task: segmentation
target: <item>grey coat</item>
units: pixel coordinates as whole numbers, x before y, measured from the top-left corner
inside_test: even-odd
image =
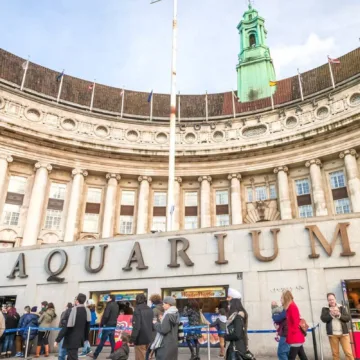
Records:
[[[179,314],[177,313],[175,314],[166,314],[161,323],[157,322],[154,326],[156,331],[163,335],[163,340],[160,348],[156,349],[156,360],[178,360],[178,336]]]

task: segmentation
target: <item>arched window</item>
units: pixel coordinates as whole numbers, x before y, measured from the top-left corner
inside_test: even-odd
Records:
[[[256,45],[256,38],[255,34],[250,34],[249,39],[249,43],[250,47],[255,47]]]

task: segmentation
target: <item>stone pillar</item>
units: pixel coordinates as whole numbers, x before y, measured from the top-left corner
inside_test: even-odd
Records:
[[[285,166],[280,166],[274,169],[274,173],[277,174],[278,189],[279,195],[280,210],[281,218],[282,220],[291,219],[292,219],[291,203],[289,190],[288,179],[287,172],[288,174],[288,168]]]
[[[83,195],[84,179],[88,174],[87,170],[79,169],[72,169],[72,174],[73,178],[71,190],[70,199],[67,216],[65,229],[64,242],[73,242],[75,237],[79,231],[79,213],[82,196]]]
[[[310,168],[310,173],[312,188],[312,194],[314,203],[315,211],[315,216],[328,216],[328,211],[326,205],[325,195],[323,187],[321,169],[322,165],[320,159],[313,159],[306,162],[305,166]]]
[[[46,197],[46,193],[48,190],[48,177],[49,173],[52,169],[52,166],[47,163],[39,162],[35,164],[35,169],[36,173],[30,199],[26,221],[24,229],[23,237],[22,246],[29,246],[36,245],[39,234],[43,220],[43,213],[45,202]]]
[[[174,194],[174,202],[175,206],[173,216],[173,226],[172,230],[176,231],[180,229],[180,195],[182,179],[181,177],[175,177]]]
[[[240,183],[241,175],[239,174],[230,174],[229,173],[228,178],[231,182],[231,224],[233,225],[238,224],[242,224],[243,220],[242,215],[241,196]]]
[[[358,166],[356,160],[358,157],[356,150],[351,149],[340,153],[340,158],[343,158],[344,160],[346,170],[350,201],[351,201],[352,209],[353,212],[360,212],[360,179]]]
[[[140,183],[140,189],[138,198],[138,202],[137,225],[137,229],[136,234],[144,234],[148,232],[148,219],[149,205],[150,183],[152,182],[152,178],[148,176],[138,176],[138,180]]]
[[[7,190],[5,187],[6,182],[8,173],[8,164],[12,162],[13,158],[9,155],[5,154],[0,154],[0,207],[1,209],[2,199],[5,199],[6,194]]]
[[[211,227],[211,215],[210,202],[211,188],[210,186],[212,179],[210,176],[202,176],[198,178],[198,180],[201,184],[200,207],[200,212],[201,228],[204,228]]]
[[[121,176],[117,174],[111,173],[107,173],[106,178],[108,179],[108,183],[106,193],[105,201],[104,214],[102,230],[102,238],[112,237],[114,235],[115,215],[116,202],[117,188],[118,182],[121,178]]]

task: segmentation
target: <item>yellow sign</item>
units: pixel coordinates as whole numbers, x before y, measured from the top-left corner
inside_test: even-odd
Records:
[[[272,87],[277,85],[277,82],[275,81],[271,81],[270,80],[269,85]]]

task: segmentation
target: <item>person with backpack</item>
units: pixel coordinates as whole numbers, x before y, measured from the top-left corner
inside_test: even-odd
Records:
[[[301,360],[308,360],[304,350],[303,344],[305,343],[305,337],[303,332],[300,327],[300,313],[298,308],[294,300],[292,293],[288,289],[283,293],[282,300],[283,306],[286,311],[286,315],[288,330],[286,341],[290,346],[289,356],[288,359],[291,360],[295,360],[298,355]]]
[[[333,360],[340,360],[340,344],[347,360],[354,360],[350,341],[349,330],[347,325],[351,319],[351,318],[346,308],[342,305],[337,303],[335,295],[332,292],[327,295],[328,306],[322,308],[321,319],[322,322],[326,323],[326,329],[330,344],[333,356]]]
[[[19,324],[19,328],[25,330],[20,330],[19,334],[20,333],[22,337],[22,344],[23,342],[25,349],[27,345],[28,353],[30,353],[33,343],[34,340],[38,334],[38,330],[37,329],[39,326],[39,315],[37,312],[37,306],[33,306],[35,307],[32,307],[29,313],[25,313],[21,319]],[[25,353],[21,353],[18,357],[23,357]],[[27,344],[27,343],[28,338],[29,339],[29,343]]]

